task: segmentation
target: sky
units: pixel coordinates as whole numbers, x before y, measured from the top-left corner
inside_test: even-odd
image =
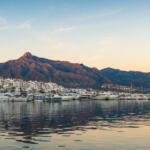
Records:
[[[150,43],[149,39],[150,31],[150,1],[148,0],[0,0],[0,62],[4,62],[10,59],[16,59],[28,51],[37,56],[55,60],[64,60],[76,63],[83,63],[91,67],[96,67],[100,69],[107,67],[117,68],[124,70],[137,70],[139,71],[150,72]]]

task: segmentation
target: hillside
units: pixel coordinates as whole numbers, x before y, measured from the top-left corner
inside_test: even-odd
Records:
[[[64,86],[67,87],[89,87],[96,88],[102,83],[103,79],[104,78],[101,78],[99,74],[99,70],[88,67],[82,64],[75,63],[71,63],[66,61],[55,61],[37,57],[28,52],[23,55],[23,56],[16,60],[11,60],[5,63],[1,63],[0,66],[0,76],[7,78],[19,78],[25,80],[34,80],[48,82],[46,81],[51,81]]]
[[[135,87],[139,87],[150,88],[150,73],[137,72],[133,71],[122,71],[118,69],[108,68],[104,68],[106,69],[99,70],[95,68],[91,68],[82,64],[75,63],[71,63],[67,61],[56,61],[38,57],[31,54],[31,53],[28,52],[19,58],[15,60],[11,60],[7,62],[3,63],[0,64],[0,76],[6,78],[14,78],[26,80],[33,80],[42,81],[46,82],[51,81],[65,87],[70,87],[74,88],[78,87],[85,88],[100,88],[102,84],[106,83],[117,84],[117,85],[130,86],[131,84]]]

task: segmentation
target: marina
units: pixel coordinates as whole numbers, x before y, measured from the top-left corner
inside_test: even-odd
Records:
[[[150,30],[150,0],[46,0],[0,0],[0,104],[0,150],[150,150],[150,58],[150,44],[149,40]]]
[[[124,100],[150,100],[150,95],[148,94],[134,94],[124,93],[125,94],[116,93],[114,94],[110,92],[107,93],[105,92],[95,95],[81,95],[78,93],[56,94],[48,96],[47,96],[44,94],[33,94],[26,97],[22,97],[20,96],[16,97],[11,95],[11,96],[7,94],[3,94],[1,93],[0,97],[0,101],[13,102],[32,102],[36,101],[47,102],[58,102],[65,101],[82,100],[86,101],[91,100]]]
[[[0,81],[0,101],[13,102],[32,102],[36,101],[41,102],[53,102],[72,101],[79,100],[83,101],[96,100],[150,100],[150,94],[148,93],[144,94],[144,93],[129,92],[109,91],[96,90],[92,89],[69,88],[65,88],[61,86],[51,82],[43,83],[45,82],[29,81],[25,81],[18,79],[5,79],[1,78]]]
[[[53,94],[49,94],[49,96],[46,94],[39,94],[41,93],[35,94],[30,94],[26,96],[28,97],[22,97],[21,95],[16,97],[16,96],[10,95],[6,93],[5,94],[3,93],[0,94],[0,101],[11,102],[32,102],[36,101],[43,102],[53,102],[70,101],[81,100],[81,101],[98,100],[107,100],[105,101],[112,100],[150,100],[150,95],[148,94],[140,94],[120,93],[105,92],[101,92],[101,93],[94,95],[90,94],[82,95],[84,94],[80,95],[79,93],[69,93]]]

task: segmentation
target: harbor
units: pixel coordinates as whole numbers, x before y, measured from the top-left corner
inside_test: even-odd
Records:
[[[149,93],[143,94],[144,93],[128,92],[108,91],[97,90],[91,89],[69,88],[65,88],[61,86],[51,82],[46,83],[34,81],[25,81],[17,79],[5,79],[1,78],[0,81],[0,101],[17,102],[32,102],[36,101],[43,102],[58,102],[65,101],[84,100],[86,101],[91,100],[150,100],[150,95]]]
[[[150,95],[148,94],[131,94],[127,93],[119,94],[121,93],[114,94],[110,92],[104,92],[96,95],[90,95],[88,94],[84,95],[77,93],[70,93],[56,94],[52,95],[40,94],[31,94],[26,97],[19,96],[15,96],[7,94],[0,94],[0,101],[11,102],[33,102],[37,101],[42,102],[58,102],[67,101],[82,100],[86,101],[93,100],[107,100],[105,101],[112,100],[150,100]]]
[[[0,150],[150,150],[150,58],[150,44],[149,40],[150,30],[150,0],[46,0],[0,0],[0,104]]]

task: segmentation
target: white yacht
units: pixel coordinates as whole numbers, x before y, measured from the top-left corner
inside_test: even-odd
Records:
[[[0,101],[10,101],[12,98],[12,94],[8,93],[0,93]]]
[[[44,94],[36,93],[35,95],[34,93],[33,99],[34,97],[34,101],[37,101],[41,102],[45,100],[45,95]]]
[[[105,93],[100,93],[93,97],[94,100],[117,100],[118,99],[118,95],[116,94],[114,94],[110,92],[103,92]]]
[[[67,92],[69,93],[64,93],[61,95],[61,99],[64,101],[74,100],[78,100],[80,97],[80,95],[76,93]]]
[[[59,95],[59,94],[55,94],[51,97],[51,101],[54,102],[60,102],[62,100],[62,96]]]
[[[22,97],[20,96],[18,97],[13,97],[12,96],[11,101],[16,102],[27,102],[27,98],[26,97]]]
[[[9,97],[4,95],[0,95],[0,101],[8,101],[9,99]]]
[[[93,94],[89,92],[82,92],[84,93],[80,93],[80,98],[78,99],[83,100],[90,100],[92,98]]]
[[[149,99],[147,95],[145,94],[141,94],[135,93],[131,94],[133,93],[127,93],[119,95],[119,99],[122,100],[148,100]]]

